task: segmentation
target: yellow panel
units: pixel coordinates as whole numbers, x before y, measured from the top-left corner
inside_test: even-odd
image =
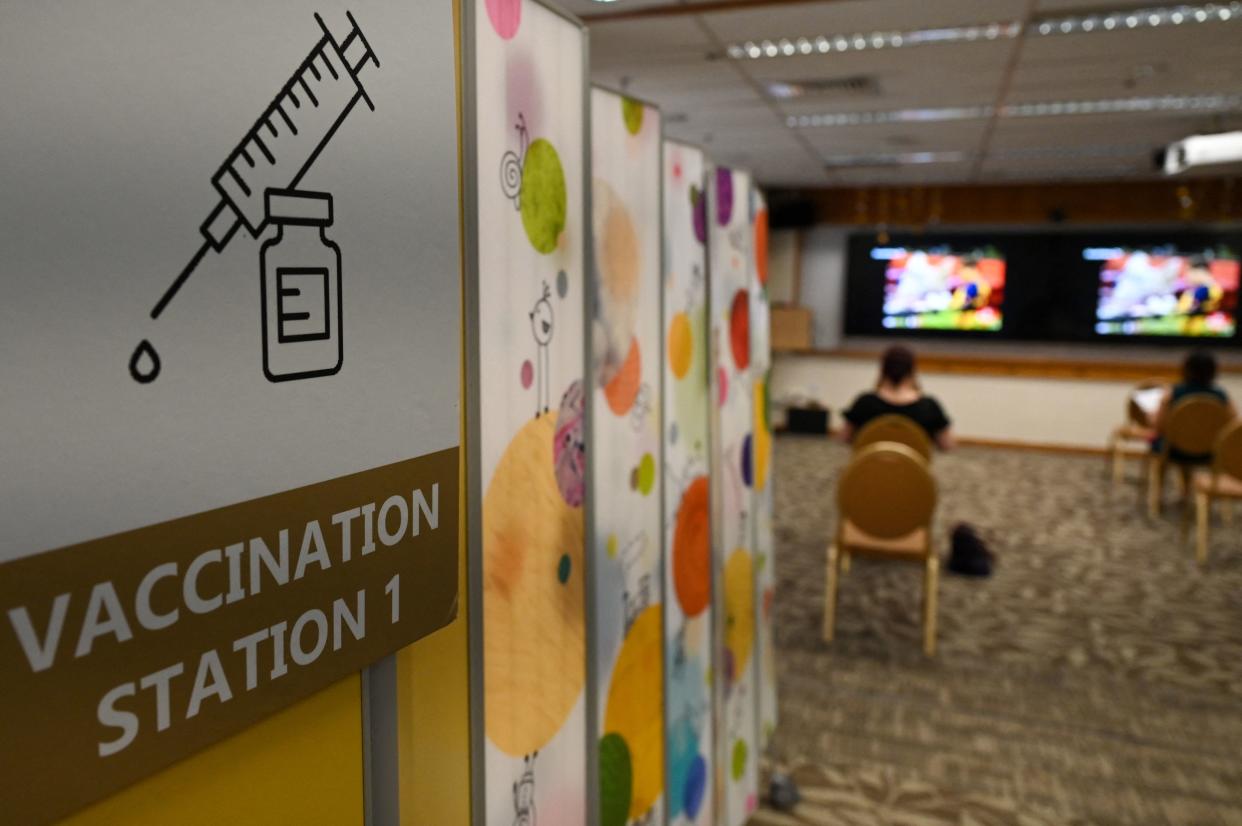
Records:
[[[222,824],[327,824],[343,826],[363,823],[362,707],[360,677],[353,676],[182,762],[76,814],[63,823],[78,826],[124,823],[128,826],[218,826]]]
[[[470,748],[467,626],[464,601],[458,619],[449,626],[398,653],[398,662],[400,797],[401,823],[405,826],[458,826],[470,823]]]

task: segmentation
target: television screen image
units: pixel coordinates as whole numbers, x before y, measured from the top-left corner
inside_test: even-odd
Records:
[[[1237,254],[1223,246],[1199,252],[1185,252],[1167,247],[1150,249],[1110,248],[1086,248],[1082,256],[1088,261],[1101,261],[1099,294],[1096,317],[1096,333],[1103,335],[1202,337],[1232,337],[1235,333],[1240,270]]]
[[[878,247],[871,250],[871,259],[886,261],[883,327],[890,329],[983,331],[995,332],[1002,329],[1006,263],[1003,255],[991,246],[967,251],[954,251],[946,247],[924,249],[897,247]]]

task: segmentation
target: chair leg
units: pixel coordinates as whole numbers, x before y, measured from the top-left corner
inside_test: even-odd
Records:
[[[1158,459],[1149,459],[1148,488],[1148,515],[1153,519],[1158,518],[1160,514],[1164,473],[1163,463]]]
[[[1114,484],[1118,484],[1124,479],[1124,462],[1119,440],[1114,436],[1110,441],[1109,448],[1109,452],[1111,456],[1112,468],[1112,480]]]
[[[851,568],[851,561],[852,557],[850,553],[846,552],[842,552],[840,560],[840,573],[843,575],[848,574]]]
[[[1211,501],[1207,493],[1200,492],[1195,496],[1197,525],[1196,536],[1196,560],[1199,566],[1205,565],[1207,560],[1210,513]]]
[[[1234,520],[1234,513],[1235,501],[1228,499],[1222,499],[1220,503],[1222,523],[1227,527],[1232,527]]]
[[[822,630],[822,637],[826,642],[830,642],[834,639],[835,631],[835,619],[839,573],[840,555],[835,541],[828,547],[823,625]]]
[[[1194,498],[1194,485],[1192,475],[1192,469],[1188,466],[1181,466],[1177,475],[1180,480],[1181,496],[1180,500],[1181,512],[1181,527],[1183,534],[1183,542],[1189,539],[1192,516],[1191,510]]]
[[[927,557],[925,574],[924,613],[924,636],[923,643],[924,653],[928,656],[934,656],[936,651],[937,621],[937,604],[939,559],[934,553]]]

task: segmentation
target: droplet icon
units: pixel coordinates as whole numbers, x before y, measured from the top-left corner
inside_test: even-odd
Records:
[[[135,349],[129,363],[129,370],[134,380],[142,384],[150,383],[158,376],[161,366],[160,357],[148,339],[143,339]]]

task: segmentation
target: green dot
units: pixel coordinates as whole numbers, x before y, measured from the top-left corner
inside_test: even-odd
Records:
[[[600,804],[601,826],[625,826],[628,816],[632,794],[632,769],[630,753],[626,742],[618,733],[608,733],[600,740]]]
[[[655,463],[652,454],[646,452],[641,459],[639,464],[638,471],[637,486],[639,491],[644,495],[650,494],[653,488],[655,479]]]
[[[741,780],[745,770],[748,753],[747,745],[744,740],[738,739],[734,744],[732,754],[732,776],[734,780]]]
[[[644,113],[644,108],[643,104],[629,97],[622,97],[622,112],[625,125],[627,130],[630,134],[635,135],[641,130]]]
[[[521,199],[521,213],[523,225],[529,241],[538,252],[546,254],[556,249],[560,235],[565,226],[567,210],[567,196],[564,174],[559,157],[554,147],[546,139],[537,139],[528,147],[523,165]]]
[[[558,563],[557,573],[558,579],[561,584],[565,584],[568,580],[571,572],[572,564],[571,560],[568,554],[563,554]]]

